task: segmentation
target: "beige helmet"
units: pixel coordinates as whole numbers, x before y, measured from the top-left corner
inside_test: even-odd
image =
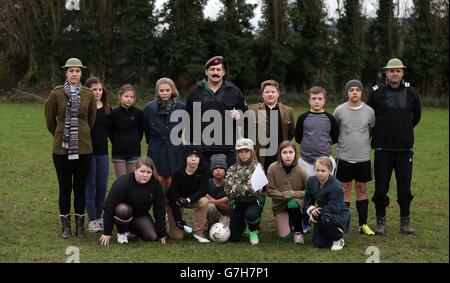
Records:
[[[402,69],[407,67],[405,66],[404,66],[401,60],[397,58],[393,58],[388,61],[387,65],[382,68],[385,69]]]
[[[66,62],[64,66],[61,66],[61,68],[67,68],[74,67],[85,68],[87,67],[83,65],[80,59],[76,58],[69,58]]]
[[[247,138],[239,138],[236,142],[235,150],[237,151],[241,149],[246,149],[253,150],[253,148],[254,144],[252,140]]]

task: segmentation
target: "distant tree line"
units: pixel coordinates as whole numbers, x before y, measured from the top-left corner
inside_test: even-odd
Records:
[[[362,0],[343,0],[335,20],[328,20],[323,0],[262,0],[262,16],[259,29],[255,31],[250,23],[255,5],[239,0],[221,0],[223,8],[215,20],[205,18],[202,11],[208,0],[168,0],[160,11],[155,12],[155,0],[80,0],[80,10],[66,10],[63,0],[0,0],[0,89],[39,87],[47,90],[62,81],[61,65],[70,57],[79,57],[88,68],[89,75],[94,75],[115,86],[125,83],[152,86],[159,77],[166,76],[174,79],[182,92],[186,92],[203,74],[203,64],[210,56],[224,55],[229,78],[247,94],[257,90],[261,81],[272,78],[278,80],[288,92],[302,93],[313,85],[323,85],[329,92],[331,97],[340,95],[346,80],[358,78],[368,87],[383,79],[382,68],[390,57],[400,57],[408,68],[406,79],[410,80],[423,97],[448,98],[449,0],[413,0],[414,5],[407,18],[400,18],[396,12],[398,1],[379,0],[375,19],[362,15]]]

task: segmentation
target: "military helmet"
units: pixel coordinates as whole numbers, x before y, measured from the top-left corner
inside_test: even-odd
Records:
[[[85,68],[87,67],[83,65],[80,59],[76,58],[69,58],[66,62],[64,66],[61,66],[61,68],[67,68],[74,67]]]
[[[397,58],[393,58],[388,61],[387,65],[382,68],[385,69],[402,69],[407,67],[405,66],[404,66],[401,60]]]

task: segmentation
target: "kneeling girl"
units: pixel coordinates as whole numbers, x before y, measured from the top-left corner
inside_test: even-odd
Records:
[[[274,215],[278,233],[280,240],[287,240],[291,239],[291,228],[293,226],[294,242],[298,244],[304,244],[302,224],[302,213],[301,209],[304,203],[304,198],[308,176],[306,172],[302,167],[298,165],[297,158],[297,153],[295,145],[290,141],[283,141],[278,148],[277,161],[271,164],[268,168],[267,175],[269,182],[267,186],[267,195],[272,198],[272,210]]]
[[[128,243],[128,236],[129,232],[136,234],[141,239],[145,241],[154,241],[159,240],[164,245],[167,234],[165,226],[165,195],[163,189],[157,180],[155,167],[153,162],[148,156],[142,156],[137,159],[134,171],[125,175],[119,177],[113,184],[106,200],[105,205],[103,218],[104,222],[104,232],[100,239],[101,244],[106,246],[109,244],[114,224],[117,226],[117,239],[120,244]],[[148,212],[153,205],[153,218]]]

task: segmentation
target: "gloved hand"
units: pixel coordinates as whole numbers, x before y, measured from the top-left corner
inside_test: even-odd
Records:
[[[184,230],[184,226],[187,224],[182,220],[178,220],[180,221],[176,221],[176,227],[181,230]]]
[[[176,204],[181,207],[183,207],[189,204],[188,200],[185,198],[179,198],[176,200]]]
[[[230,115],[233,120],[239,120],[240,118],[240,116],[239,111],[234,108],[231,110],[230,111]]]

